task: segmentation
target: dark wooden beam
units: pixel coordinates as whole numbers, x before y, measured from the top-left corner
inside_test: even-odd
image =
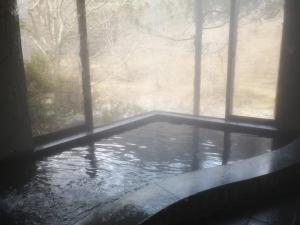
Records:
[[[13,156],[18,156],[29,153],[33,150],[32,143],[32,139],[31,126],[29,114],[27,107],[27,101],[26,80],[23,61],[20,35],[19,20],[16,11],[16,0],[1,0],[0,3],[0,79],[0,148],[0,159]]]
[[[283,33],[280,66],[279,73],[277,95],[275,114],[275,120],[278,127],[282,129],[287,129],[300,131],[300,87],[299,89],[300,81],[300,12],[300,0],[285,0],[285,7]]]
[[[203,17],[203,9],[202,0],[199,0],[195,1],[195,27],[196,25],[195,34],[195,51],[194,76],[194,90],[193,107],[193,111],[194,115],[200,115],[200,97],[201,77],[201,72],[202,52],[202,37]]]
[[[85,0],[76,0],[77,6],[78,20],[80,39],[80,52],[82,71],[82,85],[83,89],[84,109],[85,121],[86,127],[88,131],[92,131],[93,127],[93,116],[92,101],[91,86],[90,71],[89,54],[88,45],[87,28],[86,17]]]
[[[229,37],[228,57],[227,78],[226,97],[225,114],[225,118],[228,119],[232,115],[233,111],[234,86],[235,72],[236,53],[238,29],[239,10],[240,0],[231,0],[230,24]]]

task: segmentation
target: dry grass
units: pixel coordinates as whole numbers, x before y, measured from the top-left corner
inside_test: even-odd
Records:
[[[119,101],[125,104],[135,105],[145,111],[160,110],[187,113],[192,113],[194,66],[194,50],[193,41],[176,42],[134,31],[114,45],[111,51],[91,61],[92,69],[94,108],[99,111],[96,115],[101,116],[101,103],[113,101]],[[241,26],[239,33],[237,55],[234,106],[234,114],[266,118],[272,118],[277,81],[278,65],[280,49],[282,24],[280,15],[278,18],[268,21],[246,23]],[[203,32],[203,50],[201,96],[201,113],[205,115],[223,117],[225,108],[225,93],[227,66],[227,57],[228,25],[222,28]]]

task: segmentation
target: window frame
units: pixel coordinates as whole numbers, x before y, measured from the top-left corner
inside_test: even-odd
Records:
[[[86,13],[86,0],[76,0],[78,23],[78,31],[80,38],[80,57],[82,73],[81,72],[82,80],[83,106],[84,108],[84,124],[38,136],[33,137],[35,144],[42,144],[60,139],[83,132],[93,133],[91,132],[98,127],[94,127],[92,101],[89,54]],[[234,89],[235,71],[236,55],[239,15],[240,0],[230,0],[230,10],[229,31],[228,52],[227,73],[226,92],[225,115],[225,121],[261,125],[269,125],[273,126],[276,122],[276,114],[274,119],[264,119],[253,117],[239,116],[233,114],[233,107]],[[193,112],[195,116],[201,116],[200,111],[200,96],[202,52],[202,31],[203,17],[202,6],[203,0],[197,0],[194,7],[195,19],[195,26],[196,30],[195,37],[195,52],[194,81]],[[276,94],[278,91],[278,87],[276,87]],[[277,97],[274,102],[277,103]]]
[[[241,0],[231,0],[230,24],[229,36],[228,59],[227,81],[226,92],[225,118],[226,120],[234,122],[251,123],[261,125],[269,125],[273,126],[276,125],[276,111],[275,111],[278,99],[277,97],[278,89],[278,84],[276,85],[275,96],[275,100],[274,105],[275,103],[274,112],[274,118],[271,119],[247,116],[238,115],[233,113],[234,103],[233,105],[234,98],[235,76],[236,54],[237,48],[238,26],[239,22],[239,18],[240,4]],[[280,53],[279,62],[279,67],[281,64],[281,55]],[[281,41],[280,52],[281,54],[282,43]],[[277,74],[279,77],[279,68]]]

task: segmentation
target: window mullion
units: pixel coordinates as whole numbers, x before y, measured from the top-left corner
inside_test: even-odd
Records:
[[[203,16],[203,7],[202,0],[197,0],[199,1],[195,1],[195,24],[196,28],[195,43],[195,64],[194,73],[195,73],[194,78],[194,100],[193,105],[194,109],[193,110],[194,115],[200,115],[200,97],[201,77],[201,73],[202,53],[202,36]]]
[[[229,36],[228,57],[227,78],[226,96],[226,100],[225,119],[229,119],[232,114],[233,108],[234,83],[235,75],[236,52],[237,42],[237,35],[238,25],[239,11],[240,0],[231,0],[230,24]]]
[[[91,131],[93,128],[93,117],[91,87],[90,70],[89,55],[87,39],[87,28],[86,17],[85,0],[78,0],[76,1],[77,5],[77,9],[78,19],[80,38],[80,52],[82,71],[82,79],[83,91],[84,105],[85,123],[88,130]]]

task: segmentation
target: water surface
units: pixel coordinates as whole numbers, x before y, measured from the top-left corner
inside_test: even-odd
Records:
[[[273,138],[261,137],[251,134],[231,133],[188,125],[182,124],[174,124],[163,122],[155,122],[118,134],[110,136],[85,146],[78,146],[60,153],[42,158],[33,162],[24,162],[9,171],[1,171],[3,179],[0,185],[0,205],[8,216],[14,218],[14,224],[72,224],[83,218],[96,206],[100,206],[117,199],[127,192],[135,190],[160,179],[200,169],[214,167],[244,159],[268,152],[272,149]]]

